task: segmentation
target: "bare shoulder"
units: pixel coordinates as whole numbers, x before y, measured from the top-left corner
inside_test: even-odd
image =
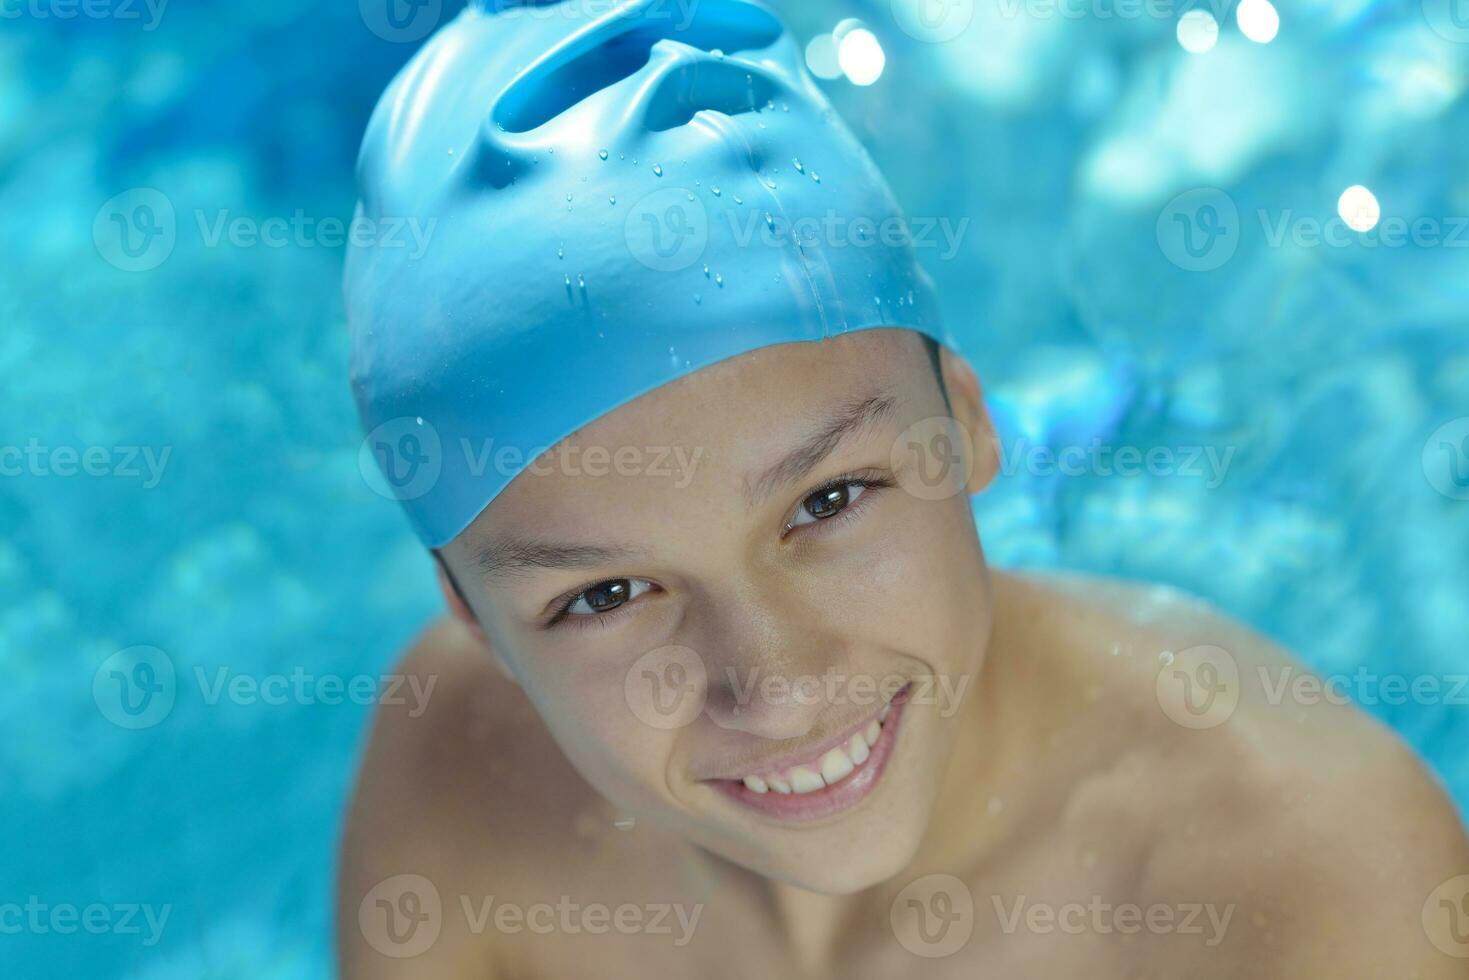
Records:
[[[1469,872],[1469,838],[1446,792],[1398,735],[1342,699],[1290,653],[1199,599],[1176,590],[1091,578],[1015,579],[1022,601],[1061,610],[1054,628],[1066,636],[1080,676],[1092,678],[1109,729],[1118,733],[1107,765],[1081,782],[1072,802],[1077,818],[1089,820],[1122,812],[1149,831],[1141,888],[1164,901],[1204,897],[1235,909],[1228,945],[1236,962],[1256,976],[1339,975],[1428,978],[1469,976],[1469,963],[1449,955],[1469,956],[1469,917],[1434,934],[1431,901],[1445,883]],[[1469,886],[1448,899],[1463,906],[1443,914],[1469,913]]]
[[[521,884],[555,875],[567,845],[603,805],[564,759],[521,690],[499,674],[487,654],[460,625],[446,617],[425,630],[395,669],[402,690],[418,692],[416,697],[384,698],[376,712],[343,832],[338,881],[338,945],[344,977],[493,975],[480,931],[469,930],[455,905],[489,893],[513,893]],[[432,911],[432,942],[409,928],[413,917]]]

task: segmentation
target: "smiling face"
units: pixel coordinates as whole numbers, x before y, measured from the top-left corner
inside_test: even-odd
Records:
[[[600,418],[563,442],[515,480],[441,555],[471,608],[456,611],[483,626],[490,651],[530,697],[566,757],[597,790],[625,811],[652,818],[719,855],[769,877],[832,894],[853,892],[900,872],[918,847],[940,787],[969,692],[987,646],[990,622],[988,579],[967,496],[990,479],[996,464],[977,384],[966,364],[945,350],[943,368],[952,414],[919,334],[904,330],[868,330],[825,341],[764,348],[690,374]]]

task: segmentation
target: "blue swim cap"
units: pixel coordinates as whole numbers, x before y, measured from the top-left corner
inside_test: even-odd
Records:
[[[884,326],[913,328],[947,345],[931,281],[918,266],[906,224],[881,174],[805,71],[798,45],[768,10],[748,0],[566,0],[557,4],[479,0],[432,37],[388,87],[371,118],[357,166],[361,197],[352,235],[344,286],[353,346],[351,379],[370,450],[425,545],[439,548],[460,533],[536,456],[588,422],[671,380],[756,348]],[[400,231],[416,221],[419,240]]]

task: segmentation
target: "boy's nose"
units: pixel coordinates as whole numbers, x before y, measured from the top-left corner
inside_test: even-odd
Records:
[[[708,649],[704,656],[708,669],[706,711],[718,727],[774,739],[788,739],[808,734],[842,689],[841,674],[851,659],[842,636],[828,627],[823,615],[795,597],[777,595],[775,590],[747,590],[738,601],[724,606],[704,633]]]

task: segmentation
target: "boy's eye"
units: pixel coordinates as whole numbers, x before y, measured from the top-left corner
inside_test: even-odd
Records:
[[[652,583],[645,580],[633,579],[614,579],[601,582],[575,596],[565,609],[566,613],[572,615],[594,615],[611,611],[621,606],[652,588]]]
[[[791,528],[830,518],[849,506],[863,494],[868,488],[864,483],[849,482],[816,491],[805,498],[798,509],[795,517],[790,523]]]

